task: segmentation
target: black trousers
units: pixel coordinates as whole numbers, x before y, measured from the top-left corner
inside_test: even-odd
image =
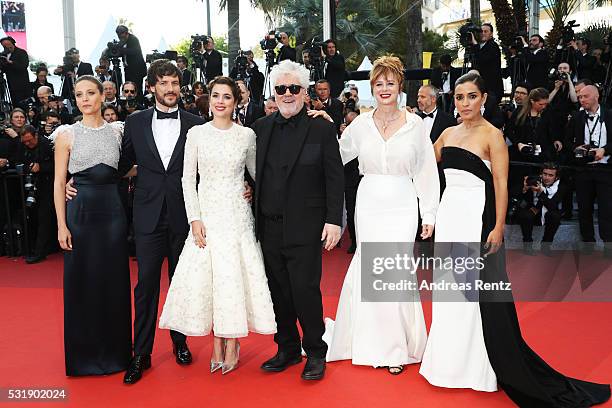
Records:
[[[345,187],[345,203],[347,215],[347,225],[349,233],[351,240],[351,245],[356,246],[357,243],[354,218],[355,214],[356,198],[357,194],[358,186],[353,187]]]
[[[134,355],[148,355],[152,352],[157,321],[158,308],[160,289],[161,269],[164,258],[168,257],[168,274],[171,281],[184,244],[187,234],[177,234],[170,227],[168,219],[167,208],[164,202],[156,229],[148,234],[136,233],[136,251],[138,267],[138,282],[134,291],[135,314],[134,329]],[[182,343],[186,341],[186,335],[171,330],[170,335],[173,343]]]
[[[580,229],[581,234],[584,242],[595,242],[593,216],[595,199],[597,200],[598,212],[599,231],[601,238],[604,242],[612,242],[612,172],[609,166],[601,165],[589,165],[587,169],[577,169],[575,177]]]
[[[312,245],[288,246],[283,245],[283,221],[274,221],[262,217],[262,237],[261,241],[266,273],[276,316],[277,330],[274,339],[278,346],[279,351],[295,354],[301,353],[300,342],[300,337],[296,323],[298,319],[303,333],[302,346],[309,357],[325,358],[327,351],[327,345],[322,339],[324,331],[322,300],[320,285],[322,266],[322,247],[320,242]]]
[[[535,214],[528,208],[523,208],[518,212],[517,216],[521,229],[523,237],[523,242],[533,242],[532,234],[534,225],[540,225],[541,212]],[[561,222],[561,213],[557,210],[550,211],[547,211],[544,217],[544,234],[541,242],[552,242]]]
[[[57,243],[57,222],[53,202],[53,192],[45,189],[39,192],[38,198],[38,202],[36,210],[36,220],[37,224],[36,231],[36,235],[33,254],[36,256],[45,256],[53,250]]]

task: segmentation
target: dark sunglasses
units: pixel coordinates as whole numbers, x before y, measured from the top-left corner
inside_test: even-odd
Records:
[[[134,90],[125,89],[124,92],[124,93],[128,94],[126,93],[131,93],[135,94],[137,92]]]
[[[278,95],[283,95],[286,93],[287,89],[289,90],[291,94],[295,95],[299,94],[302,88],[302,86],[294,84],[292,84],[288,86],[284,85],[274,86],[275,90]]]

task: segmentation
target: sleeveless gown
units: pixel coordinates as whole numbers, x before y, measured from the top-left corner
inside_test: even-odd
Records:
[[[67,203],[67,226],[72,236],[73,250],[64,253],[64,335],[66,374],[70,376],[109,374],[127,369],[131,356],[132,337],[131,318],[131,292],[127,245],[127,224],[118,189],[117,169],[120,153],[122,131],[119,125],[105,124],[97,129],[87,128],[79,122],[62,128],[72,134],[72,145],[68,168],[74,180],[77,196]]]
[[[210,122],[189,129],[185,149],[184,168],[182,181],[188,221],[201,220],[206,228],[206,247],[200,248],[195,244],[192,232],[188,235],[170,286],[159,322],[159,328],[175,330],[189,336],[204,336],[213,331],[215,336],[227,338],[246,337],[250,331],[262,334],[276,334],[276,322],[264,267],[262,252],[254,232],[254,220],[250,205],[243,197],[245,166],[251,176],[255,179],[255,134],[250,128],[234,125],[228,130],[217,129]],[[196,191],[196,173],[199,174],[199,184]]]
[[[432,385],[450,388],[471,388],[482,391],[495,391],[497,383],[520,408],[567,408],[586,407],[607,401],[610,397],[610,385],[597,384],[569,378],[554,370],[529,347],[522,337],[515,307],[511,297],[506,302],[492,301],[487,292],[481,292],[479,302],[448,303],[434,302],[432,308],[432,324],[420,372]],[[462,148],[449,146],[442,149],[442,163],[446,179],[446,186],[437,215],[436,238],[437,242],[485,242],[495,223],[495,196],[490,163],[471,152]],[[501,251],[487,258],[479,276],[485,283],[508,282],[504,253]]]

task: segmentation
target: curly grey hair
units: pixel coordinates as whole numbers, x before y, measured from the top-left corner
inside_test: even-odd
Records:
[[[275,86],[279,77],[289,74],[295,76],[301,86],[305,89],[307,89],[309,85],[309,77],[310,75],[309,70],[302,65],[292,61],[288,60],[283,60],[278,64],[273,67],[270,73],[271,83]]]

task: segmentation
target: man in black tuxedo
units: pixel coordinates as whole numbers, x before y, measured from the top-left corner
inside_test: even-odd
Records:
[[[139,90],[142,89],[143,83],[143,79],[147,74],[147,68],[143,56],[140,44],[138,38],[129,32],[128,28],[123,25],[119,25],[116,29],[116,33],[122,45],[123,60],[125,76],[125,81],[130,81],[136,83]]]
[[[599,234],[605,245],[605,255],[612,258],[612,184],[610,156],[612,152],[612,145],[608,140],[612,132],[612,110],[607,110],[599,104],[599,91],[593,84],[582,87],[578,96],[580,104],[583,109],[573,114],[570,119],[567,129],[566,145],[572,146],[572,151],[576,167],[575,182],[581,235],[587,252],[593,249],[595,241],[593,218],[594,203],[597,198],[598,210]]]
[[[176,60],[177,67],[178,67],[181,73],[181,87],[188,86],[186,85],[191,85],[193,79],[193,75],[191,71],[187,68],[188,62],[187,58],[183,56],[179,56]]]
[[[250,93],[251,99],[259,104],[263,104],[263,90],[265,79],[264,75],[259,71],[258,66],[254,61],[254,53],[250,50],[243,51],[243,52],[247,59],[248,63],[246,68],[246,72],[240,73],[238,69],[238,65],[235,63],[229,76],[236,81],[240,75],[247,83]]]
[[[257,136],[257,181],[255,197],[256,235],[261,244],[278,330],[274,338],[278,346],[277,354],[262,364],[261,369],[271,372],[284,371],[288,366],[301,363],[301,347],[309,357],[301,375],[304,380],[318,380],[324,377],[327,346],[322,337],[325,331],[320,286],[322,267],[322,246],[328,250],[334,249],[340,238],[344,184],[343,171],[335,127],[326,119],[308,117],[304,104],[309,81],[309,71],[293,61],[283,61],[272,69],[271,76],[279,111],[256,121],[252,127]],[[295,320],[299,320],[304,335],[301,340]]]
[[[333,98],[338,98],[344,88],[344,82],[346,74],[345,58],[338,52],[334,41],[330,39],[325,42],[324,57],[324,77],[330,82],[330,93]]]
[[[489,23],[482,24],[482,32],[479,44],[472,34],[474,64],[474,68],[478,70],[481,76],[485,81],[488,92],[488,99],[490,99],[496,104],[500,102],[504,94],[501,65],[501,54],[499,46],[493,39],[493,26]]]
[[[236,82],[240,89],[241,93],[241,101],[237,105],[236,111],[238,122],[244,126],[250,127],[258,119],[266,115],[264,109],[257,101],[252,100],[250,91],[243,80],[237,80]]]
[[[214,49],[215,45],[212,37],[208,37],[208,41],[204,44],[205,50],[203,56],[205,67],[205,78],[207,83],[216,77],[223,75],[222,66],[222,56],[218,51]]]
[[[560,168],[556,163],[544,163],[538,180],[525,176],[518,190],[519,209],[516,215],[521,228],[523,239],[523,251],[528,255],[534,255],[533,240],[532,233],[534,225],[543,225],[544,227],[541,249],[545,255],[551,256],[551,245],[561,222],[560,204],[568,192],[568,188],[560,182]]]
[[[289,41],[289,37],[287,33],[283,32],[279,34],[281,46],[277,55],[276,62],[277,64],[281,61],[286,60],[296,61],[296,49],[290,46]]]
[[[340,134],[340,127],[343,121],[343,104],[337,99],[330,97],[330,85],[329,81],[325,79],[322,79],[316,82],[315,87],[317,98],[312,99],[312,105],[315,110],[323,110],[329,114],[335,124],[338,134]]]
[[[523,43],[524,49],[522,54],[526,65],[526,81],[531,87],[533,89],[540,87],[546,88],[548,84],[548,79],[549,55],[547,49],[544,48],[545,43],[543,38],[540,35],[537,34],[530,36],[529,45],[524,37],[520,37]]]
[[[139,381],[144,370],[150,367],[152,350],[157,319],[161,269],[164,258],[168,256],[168,275],[172,277],[189,230],[185,209],[181,181],[183,170],[183,157],[187,131],[192,127],[204,123],[202,119],[178,108],[180,89],[180,70],[168,60],[158,60],[151,64],[147,77],[150,88],[156,99],[156,107],[135,113],[126,119],[122,145],[121,172],[126,172],[137,164],[138,174],[134,194],[133,213],[138,271],[138,283],[134,292],[135,311],[134,334],[134,357],[124,377],[124,382],[131,384]],[[170,331],[177,364],[190,364],[192,360],[184,335],[178,332]]]
[[[437,104],[437,96],[439,91],[434,85],[424,85],[419,89],[417,97],[418,111],[417,113],[423,120],[426,132],[434,144],[438,138],[446,128],[457,125],[455,118],[451,115],[438,109]]]
[[[72,62],[74,69],[73,71],[65,71],[65,66],[60,66],[54,70],[54,74],[59,75],[64,75],[64,82],[60,93],[63,99],[74,99],[74,95],[73,84],[76,79],[84,75],[94,75],[93,69],[91,64],[81,61],[79,50],[75,48],[72,48],[65,52],[65,57],[69,57],[72,58]]]
[[[440,97],[442,110],[447,113],[452,111],[453,102],[452,97],[456,80],[461,76],[461,68],[456,68],[451,66],[452,58],[449,54],[444,54],[440,56],[439,62],[439,66],[431,70],[430,83],[441,91]]]
[[[31,96],[31,90],[28,71],[29,63],[29,58],[26,51],[16,46],[15,40],[11,36],[0,39],[0,43],[5,50],[0,54],[0,66],[6,74],[9,89],[13,104],[20,102]]]

